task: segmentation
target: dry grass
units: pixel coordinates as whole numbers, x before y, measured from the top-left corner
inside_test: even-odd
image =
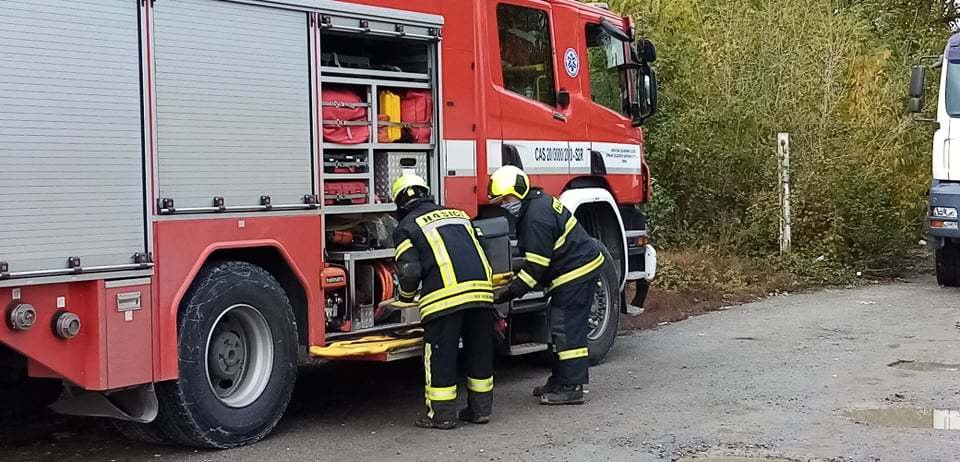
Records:
[[[651,287],[645,305],[645,312],[638,316],[626,316],[621,325],[625,329],[650,328],[664,322],[674,322],[723,307],[742,303],[771,295],[803,288],[796,278],[781,268],[777,261],[768,261],[696,250],[663,251],[658,255],[659,261],[657,278]],[[633,293],[628,293],[629,300]]]

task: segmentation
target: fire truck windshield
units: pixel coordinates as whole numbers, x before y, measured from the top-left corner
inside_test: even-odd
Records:
[[[952,117],[960,117],[960,62],[947,62],[946,67],[946,81],[944,87],[945,95],[945,104],[946,112]]]

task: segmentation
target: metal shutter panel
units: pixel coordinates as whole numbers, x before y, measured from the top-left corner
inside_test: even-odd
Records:
[[[310,132],[309,79],[306,14],[297,12],[214,0],[165,0],[155,5],[155,37],[158,153],[159,161],[159,196],[174,199],[176,207],[210,207],[214,196],[224,197],[226,206],[260,205],[260,195],[270,195],[274,205],[302,204],[302,197],[313,192]]]
[[[79,256],[84,267],[132,263],[133,253],[145,251],[145,243],[138,4],[127,0],[4,0],[0,6],[0,261],[8,262],[11,272],[64,269],[70,256]]]

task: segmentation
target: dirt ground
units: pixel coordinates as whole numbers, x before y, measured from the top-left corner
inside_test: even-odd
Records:
[[[292,405],[274,434],[256,445],[229,451],[205,451],[130,443],[96,419],[53,416],[47,413],[0,422],[0,461],[115,461],[138,460],[199,461],[390,460],[403,461],[444,460],[513,461],[517,460],[746,461],[960,461],[960,430],[960,397],[960,343],[958,290],[938,288],[929,276],[908,282],[776,297],[621,336],[605,363],[592,369],[587,403],[579,407],[541,407],[529,393],[549,373],[532,359],[503,361],[496,372],[496,419],[486,426],[469,425],[449,432],[423,431],[410,425],[422,398],[421,370],[415,360],[383,365],[340,364],[303,370]]]

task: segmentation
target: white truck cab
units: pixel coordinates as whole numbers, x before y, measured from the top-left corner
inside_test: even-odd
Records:
[[[960,207],[960,34],[955,34],[949,39],[943,55],[937,57],[933,67],[941,70],[936,118],[926,118],[917,115],[923,110],[923,95],[926,66],[914,66],[911,78],[908,110],[914,113],[914,120],[933,123],[936,129],[933,138],[932,161],[932,180],[930,189],[927,228],[936,256],[936,274],[940,285],[953,287],[960,286],[960,227],[958,223],[958,211]]]

